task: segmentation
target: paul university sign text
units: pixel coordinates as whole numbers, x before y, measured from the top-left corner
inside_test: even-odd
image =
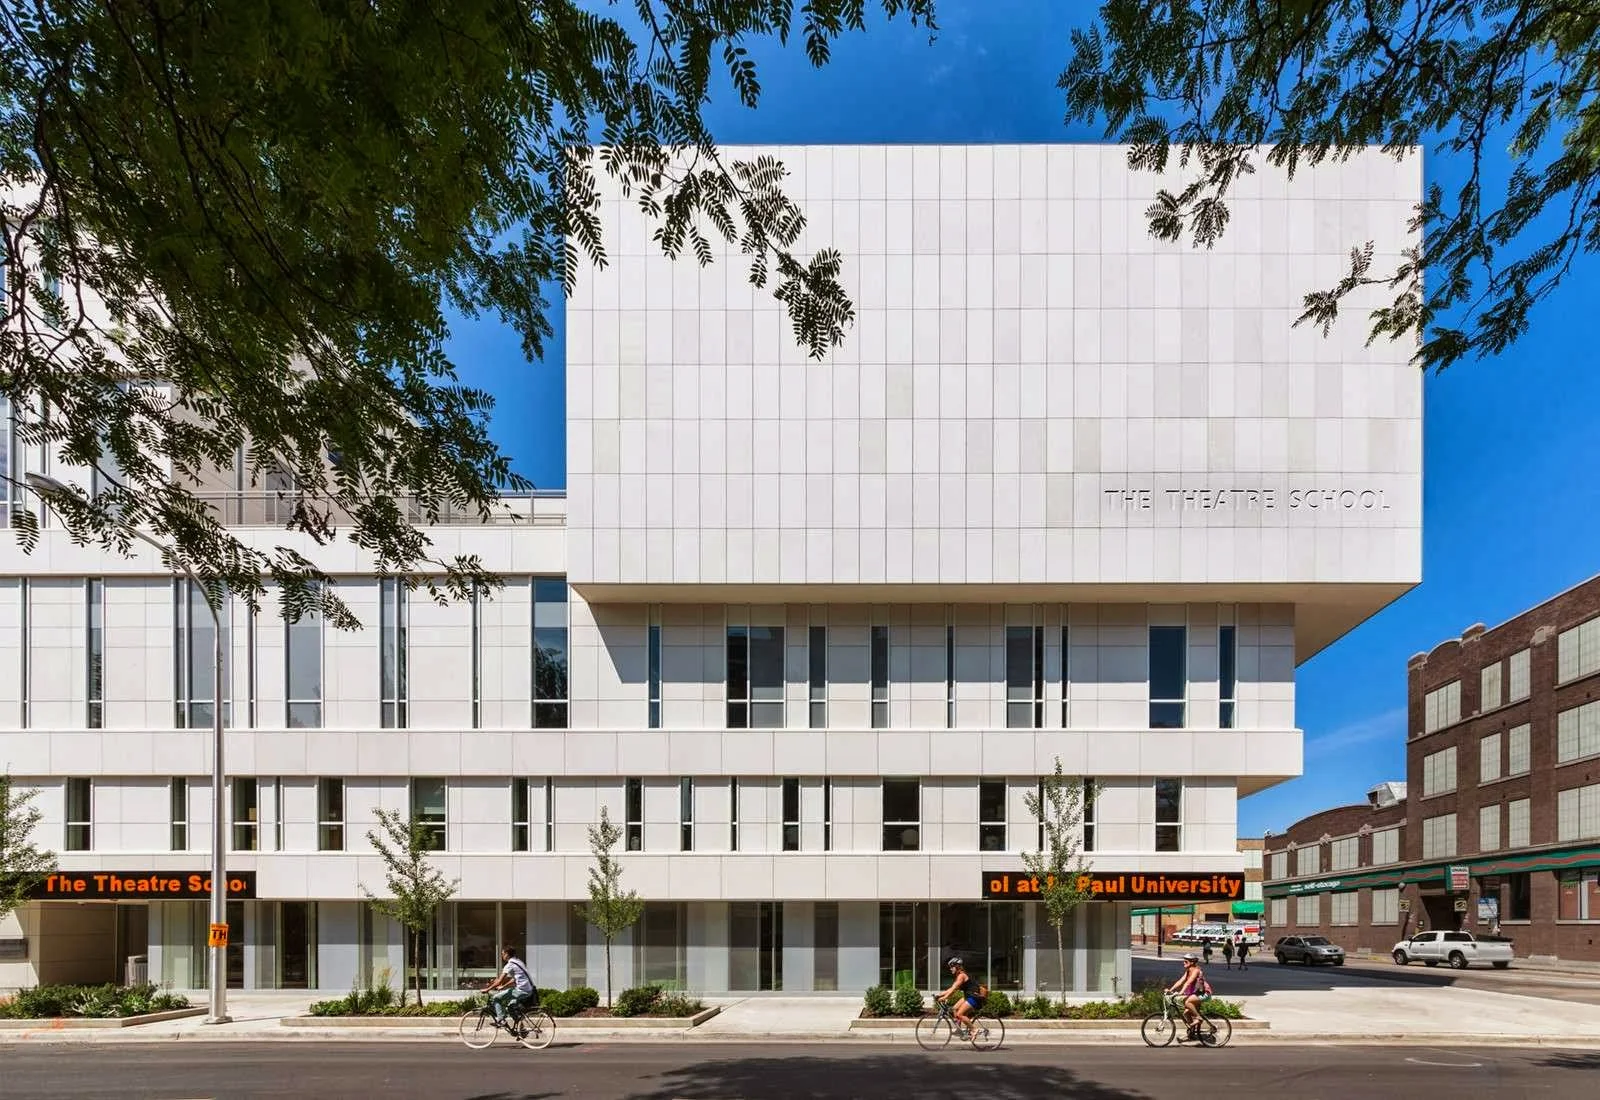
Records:
[[[1243,873],[1191,873],[1093,872],[1078,876],[1079,887],[1091,895],[1093,900],[1140,902],[1191,902],[1199,900],[1238,900],[1244,896],[1244,877]],[[987,899],[1031,900],[1041,894],[1041,883],[1024,871],[983,872],[982,896]]]

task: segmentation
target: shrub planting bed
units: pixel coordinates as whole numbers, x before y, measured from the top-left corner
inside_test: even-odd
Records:
[[[8,998],[0,998],[0,1019],[15,1020],[60,1019],[118,1019],[144,1016],[187,1009],[191,1006],[185,997],[166,991],[151,982],[140,986],[125,987],[114,985],[51,985],[23,989]]]
[[[707,1008],[702,1002],[679,993],[665,992],[655,985],[626,990],[618,996],[613,1009],[601,1008],[598,991],[586,986],[568,990],[540,990],[539,1008],[558,1018],[622,1018],[644,1017],[677,1019],[695,1016]],[[488,999],[480,993],[458,999],[426,1002],[420,1007],[414,1001],[402,1004],[400,996],[390,987],[380,986],[369,990],[354,991],[343,997],[313,1003],[307,1012],[313,1017],[454,1017],[482,1007]]]

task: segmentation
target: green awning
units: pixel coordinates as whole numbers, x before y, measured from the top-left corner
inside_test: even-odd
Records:
[[[1248,901],[1237,901],[1232,903],[1231,910],[1232,914],[1237,917],[1261,917],[1264,912],[1264,902],[1260,900],[1252,900]]]
[[[1172,916],[1185,915],[1193,916],[1195,909],[1194,905],[1176,905],[1160,907],[1144,907],[1134,908],[1131,913],[1132,916],[1145,916],[1168,915]]]

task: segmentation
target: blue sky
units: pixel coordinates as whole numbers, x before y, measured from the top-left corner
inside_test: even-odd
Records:
[[[1404,778],[1405,665],[1407,658],[1479,621],[1493,625],[1600,570],[1600,431],[1595,431],[1600,399],[1593,303],[1600,302],[1600,263],[1590,257],[1536,313],[1531,333],[1498,359],[1462,364],[1425,382],[1424,582],[1418,588],[1299,669],[1298,720],[1306,735],[1304,776],[1240,803],[1241,836],[1284,827],[1310,811],[1361,798],[1376,781]],[[931,46],[925,33],[879,21],[837,45],[830,67],[813,71],[798,48],[754,47],[765,97],[754,113],[729,100],[713,106],[708,118],[724,143],[1101,141],[1098,131],[1063,126],[1063,103],[1054,83],[1069,54],[1068,24],[1050,15],[1061,7],[1027,0],[947,1],[940,5],[941,33]],[[451,349],[465,380],[497,395],[493,435],[524,475],[545,488],[564,484],[563,348],[559,333],[542,363],[527,364],[515,336],[491,321],[458,326]],[[1427,176],[1450,186],[1461,166],[1429,156]]]

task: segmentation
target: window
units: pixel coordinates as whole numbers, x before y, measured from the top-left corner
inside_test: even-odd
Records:
[[[1179,626],[1151,626],[1148,631],[1149,723],[1151,729],[1170,729],[1183,728],[1185,724],[1186,672],[1186,628]]]
[[[185,851],[188,845],[189,792],[187,778],[175,777],[169,783],[170,849],[175,852]]]
[[[1524,798],[1511,801],[1506,804],[1507,830],[1507,846],[1513,849],[1527,847],[1530,843],[1531,816],[1530,811],[1531,804],[1529,799]]]
[[[1499,803],[1481,806],[1479,810],[1479,852],[1490,852],[1498,850],[1500,846],[1501,828],[1501,809]]]
[[[799,851],[801,847],[800,826],[800,791],[798,778],[784,778],[781,787],[782,813],[782,851]]]
[[[729,626],[727,632],[727,728],[782,728],[784,724],[784,627]]]
[[[534,608],[533,638],[533,727],[538,728],[566,728],[568,724],[569,663],[568,591],[565,577],[536,577],[532,581]]]
[[[920,781],[915,779],[884,779],[882,787],[883,834],[883,851],[920,851]]]
[[[477,729],[482,727],[482,710],[483,628],[481,603],[482,593],[480,585],[474,581],[469,602],[470,610],[471,690],[472,728]]]
[[[104,723],[104,580],[90,577],[86,583],[86,728],[93,729],[102,728]]]
[[[1316,927],[1321,925],[1321,895],[1301,895],[1296,901],[1296,924],[1301,927]]]
[[[254,777],[237,777],[232,780],[232,848],[236,851],[254,851],[258,849],[258,783]]]
[[[32,632],[30,624],[32,600],[32,591],[28,577],[23,577],[18,580],[19,592],[19,639],[20,643],[19,692],[20,696],[19,721],[22,728],[28,728],[31,723],[31,710],[30,701]],[[6,518],[10,522],[10,513]]]
[[[1006,688],[1008,728],[1038,728],[1042,726],[1043,708],[1043,631],[1041,627],[1007,626],[1006,631]]]
[[[693,778],[683,776],[680,780],[679,792],[680,796],[680,851],[694,851],[694,789]]]
[[[175,651],[174,656],[176,712],[175,723],[177,728],[207,729],[212,727],[214,720],[213,702],[215,670],[216,622],[212,615],[205,588],[184,578],[174,582]],[[224,724],[232,725],[226,704],[230,692],[228,681],[228,600],[222,599],[219,609],[223,632]]]
[[[285,827],[284,802],[284,786],[281,776],[270,783],[273,794],[273,801],[274,851],[285,851],[284,831]]]
[[[1486,711],[1499,707],[1502,702],[1502,664],[1498,662],[1480,669],[1480,711]]]
[[[554,780],[547,777],[544,781],[544,851],[549,852],[555,851],[554,843],[555,831],[554,796]]]
[[[1281,928],[1288,924],[1288,898],[1278,898],[1270,900],[1268,910],[1269,926],[1275,928]]]
[[[1430,797],[1455,791],[1456,787],[1456,748],[1453,746],[1425,756],[1423,762],[1423,797]]]
[[[341,778],[321,778],[318,783],[318,851],[343,851],[345,847],[345,784]]]
[[[89,778],[70,778],[66,780],[65,837],[64,849],[68,851],[89,851],[92,847],[92,818],[93,784]]]
[[[1234,728],[1236,711],[1237,677],[1237,628],[1232,625],[1221,625],[1219,629],[1219,727],[1225,729]]]
[[[1501,754],[1501,734],[1496,733],[1481,738],[1479,745],[1480,783],[1488,783],[1500,779],[1502,769]]]
[[[809,729],[825,729],[827,725],[827,626],[809,626],[808,637],[808,675]]]
[[[1514,776],[1527,773],[1530,768],[1530,725],[1524,724],[1510,729],[1507,733],[1507,776]]]
[[[729,781],[730,799],[730,851],[739,851],[739,811],[740,789],[737,777],[731,777]]]
[[[1351,926],[1357,924],[1358,902],[1358,893],[1351,891],[1334,893],[1330,897],[1330,926]]]
[[[627,851],[636,852],[643,850],[643,795],[642,780],[638,778],[627,778],[625,782],[625,842]]]
[[[1423,819],[1422,858],[1427,859],[1454,857],[1457,851],[1456,832],[1456,815],[1452,813]]]
[[[823,851],[832,851],[832,792],[833,788],[831,778],[824,778],[822,787],[823,805]]]
[[[1155,839],[1154,850],[1158,852],[1176,852],[1181,850],[1181,832],[1182,780],[1175,777],[1155,780]]]
[[[408,591],[404,583],[394,578],[380,579],[380,664],[381,724],[383,728],[406,728],[408,687],[407,606]]]
[[[1071,727],[1070,712],[1071,691],[1070,686],[1070,627],[1063,624],[1060,639],[1060,662],[1061,710],[1061,728],[1066,729]]]
[[[526,778],[512,778],[511,783],[512,806],[511,815],[512,828],[511,837],[511,851],[516,852],[528,852],[531,846],[531,817],[532,781]]]
[[[1505,920],[1516,921],[1527,921],[1531,919],[1531,878],[1529,872],[1521,872],[1505,876],[1506,890],[1506,911]]]
[[[1321,849],[1319,844],[1312,844],[1295,850],[1296,877],[1321,874]]]
[[[979,821],[980,825],[979,846],[982,852],[1003,852],[1006,848],[1006,783],[1002,780],[979,780]]]
[[[648,728],[657,729],[662,728],[662,635],[661,612],[659,606],[652,608],[647,633],[648,691]]]
[[[1528,698],[1530,691],[1530,651],[1525,649],[1511,655],[1508,661],[1507,690],[1507,702],[1515,702]]]
[[[947,622],[945,639],[946,681],[945,687],[947,728],[956,728],[956,714],[955,635],[953,622]],[[947,612],[948,618],[953,619],[953,609]]]
[[[1600,921],[1600,870],[1558,871],[1558,920],[1577,921]]]
[[[1558,637],[1557,683],[1562,684],[1600,671],[1600,617],[1596,617],[1560,633]]]
[[[1563,790],[1558,793],[1557,816],[1557,841],[1562,842],[1600,837],[1600,783],[1584,787]]]
[[[287,710],[287,724],[289,728],[320,728],[322,724],[323,665],[322,642],[322,615],[316,608],[306,608],[297,620],[286,625]]]
[[[1375,831],[1372,835],[1372,865],[1381,865],[1398,862],[1400,833],[1399,827]]]
[[[447,845],[447,801],[445,780],[441,778],[413,778],[410,783],[410,809],[413,822],[419,823],[427,829],[430,850],[443,851]]]
[[[1399,891],[1396,887],[1387,889],[1372,889],[1371,896],[1372,915],[1371,920],[1372,925],[1393,925],[1398,923],[1399,915]]]
[[[816,902],[814,906],[813,924],[814,928],[813,943],[814,972],[813,987],[816,991],[838,991],[839,919],[839,902]]]
[[[1267,877],[1273,880],[1280,880],[1288,877],[1288,851],[1283,851],[1271,853],[1269,860],[1270,871]]]
[[[1334,840],[1330,846],[1330,871],[1340,871],[1353,869],[1357,867],[1359,862],[1359,837],[1353,836]]]
[[[1097,798],[1098,792],[1095,782],[1092,778],[1085,777],[1082,782],[1082,828],[1083,840],[1082,851],[1087,852],[1095,852]]]
[[[889,628],[885,625],[875,625],[871,627],[870,642],[871,704],[871,724],[874,729],[889,729]]]
[[[1460,681],[1456,680],[1427,693],[1424,702],[1424,733],[1431,733],[1460,721]]]
[[[1557,764],[1564,763],[1595,755],[1600,753],[1600,699],[1559,712],[1557,716]]]

